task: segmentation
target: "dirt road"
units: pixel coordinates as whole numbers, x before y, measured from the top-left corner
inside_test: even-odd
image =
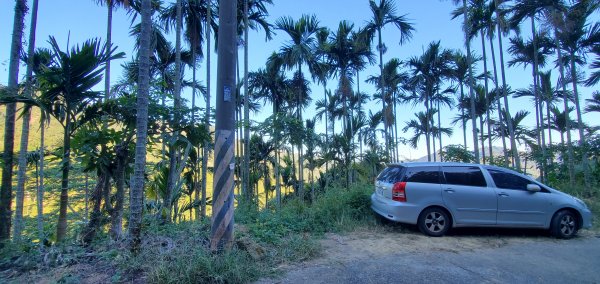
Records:
[[[600,283],[600,237],[595,233],[587,231],[580,232],[580,237],[570,240],[556,240],[539,231],[489,230],[459,230],[449,236],[438,238],[425,237],[414,229],[396,228],[389,228],[367,232],[355,232],[342,235],[328,234],[322,242],[322,256],[314,260],[286,268],[287,273],[276,279],[263,279],[257,283],[448,283]]]

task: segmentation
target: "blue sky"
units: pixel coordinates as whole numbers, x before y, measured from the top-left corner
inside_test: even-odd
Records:
[[[452,49],[463,49],[463,36],[460,26],[462,19],[451,20],[450,13],[454,8],[452,1],[427,0],[419,1],[398,0],[396,3],[398,14],[404,14],[414,24],[416,31],[410,42],[400,46],[398,32],[392,26],[384,30],[383,37],[388,49],[384,57],[384,62],[394,57],[404,60],[411,56],[420,55],[430,42],[441,40],[442,47]],[[66,47],[68,39],[71,46],[91,38],[99,37],[104,39],[106,34],[106,9],[97,5],[94,0],[40,0],[36,46],[47,47],[49,35],[55,36],[59,44]],[[341,20],[347,20],[355,24],[356,28],[364,25],[371,18],[368,0],[306,0],[302,1],[274,0],[274,5],[269,7],[269,21],[273,22],[284,15],[297,19],[303,14],[315,14],[322,25],[335,30]],[[113,42],[119,49],[127,54],[125,59],[113,62],[111,82],[115,83],[120,79],[121,71],[120,65],[133,57],[133,39],[128,36],[130,21],[124,10],[119,10],[114,13],[113,26]],[[2,0],[0,4],[0,83],[6,86],[9,54],[14,12],[14,1]],[[252,31],[249,36],[249,70],[253,71],[264,66],[266,59],[273,51],[277,51],[287,39],[285,34],[280,32],[269,42],[265,42],[263,32]],[[531,82],[531,70],[517,67],[508,69],[507,80],[512,89],[526,88]],[[443,108],[442,122],[443,126],[455,128],[452,138],[444,138],[444,144],[462,144],[462,130],[459,125],[453,126],[449,124],[456,111],[450,112]],[[527,110],[531,112],[526,124],[533,125],[535,115],[532,103],[525,99],[511,99],[511,114],[519,110]],[[412,118],[414,112],[421,111],[420,106],[404,105],[398,109],[400,130],[405,122]],[[425,155],[425,142],[417,150],[401,145],[400,154],[409,160]],[[361,73],[361,80],[379,73],[378,67],[374,64]],[[313,84],[312,91],[313,102],[323,96],[323,86]],[[271,106],[266,106],[252,118],[260,121],[270,114]],[[361,82],[361,91],[372,95],[375,90],[373,85]],[[481,39],[475,39],[472,43],[474,53],[481,54]],[[600,119],[600,115],[584,114],[584,121],[591,123]],[[591,97],[592,89],[582,88],[581,102]],[[216,74],[216,54],[213,53],[213,79],[212,86],[215,86]],[[198,77],[204,81],[206,77],[204,63],[202,61]],[[370,102],[366,107],[374,112],[381,107]],[[523,26],[524,37],[529,37],[529,26]],[[26,43],[30,16],[26,18],[26,34],[24,39]],[[311,117],[314,110],[312,106],[306,112],[305,117]],[[185,90],[183,95],[190,99],[191,90]],[[327,84],[332,88],[337,85],[337,81],[332,81]],[[240,62],[243,62],[243,52],[240,51]],[[554,141],[558,140],[558,133],[554,133]],[[554,70],[553,78],[557,77],[558,71]],[[98,84],[97,89],[103,88],[103,84]],[[191,78],[191,71],[185,74]],[[410,133],[406,133],[403,137],[409,137]],[[482,64],[478,72],[483,70]],[[25,72],[23,67],[20,74]]]

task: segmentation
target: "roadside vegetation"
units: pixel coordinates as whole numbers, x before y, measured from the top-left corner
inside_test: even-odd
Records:
[[[464,38],[464,47],[447,48],[442,41],[423,42],[418,54],[386,53],[389,46],[406,44],[418,31],[398,0],[365,0],[365,20],[355,23],[342,19],[335,26],[325,27],[315,15],[271,17],[268,9],[285,1],[259,0],[228,0],[237,2],[237,88],[219,95],[235,107],[235,152],[226,183],[235,193],[235,238],[232,249],[215,252],[208,250],[213,204],[214,159],[224,159],[215,153],[215,88],[210,71],[219,28],[219,3],[224,0],[93,0],[106,9],[107,36],[76,43],[59,41],[54,37],[35,39],[38,0],[15,0],[2,3],[2,8],[15,4],[7,86],[0,86],[1,143],[0,224],[0,282],[36,282],[46,278],[60,283],[97,282],[246,283],[293,266],[320,254],[319,240],[328,233],[380,228],[369,204],[373,181],[386,164],[405,161],[415,153],[402,153],[400,149],[416,149],[426,153],[424,161],[453,161],[498,165],[528,174],[551,186],[584,199],[596,217],[595,229],[599,229],[600,197],[600,130],[596,118],[600,112],[600,94],[596,89],[600,80],[600,25],[597,20],[600,4],[596,0],[550,1],[455,0],[447,21],[461,21],[455,37]],[[248,71],[248,56],[242,56],[249,46],[248,33],[260,33],[266,40],[279,39],[279,46],[262,66]],[[112,12],[130,20],[128,43],[112,42]],[[526,86],[517,86],[511,79],[510,67],[532,71]],[[111,74],[110,65],[121,65],[121,74]],[[458,145],[448,145],[451,135],[459,135]],[[122,53],[124,43],[130,45],[131,54]]]

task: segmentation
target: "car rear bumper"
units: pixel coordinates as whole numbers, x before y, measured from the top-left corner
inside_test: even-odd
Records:
[[[581,227],[585,229],[593,227],[592,226],[592,214],[590,210],[586,208],[587,209],[581,210],[580,210],[582,217],[582,225]]]
[[[383,217],[392,221],[412,224],[416,224],[421,208],[413,204],[401,202],[394,201],[386,198],[374,192],[371,196],[371,206],[372,210]]]

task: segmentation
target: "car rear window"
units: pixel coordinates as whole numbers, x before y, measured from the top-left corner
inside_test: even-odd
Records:
[[[400,181],[402,179],[405,168],[406,167],[398,166],[389,166],[382,171],[377,178],[377,181],[385,182],[390,183],[394,183]]]
[[[487,186],[485,179],[481,171],[478,167],[472,166],[458,166],[454,167],[442,167],[445,179],[446,184],[458,185],[471,186]]]
[[[435,166],[429,166],[427,167],[417,167],[407,168],[406,172],[404,176],[403,181],[409,182],[424,183],[428,183],[439,184],[440,182],[439,167]]]

